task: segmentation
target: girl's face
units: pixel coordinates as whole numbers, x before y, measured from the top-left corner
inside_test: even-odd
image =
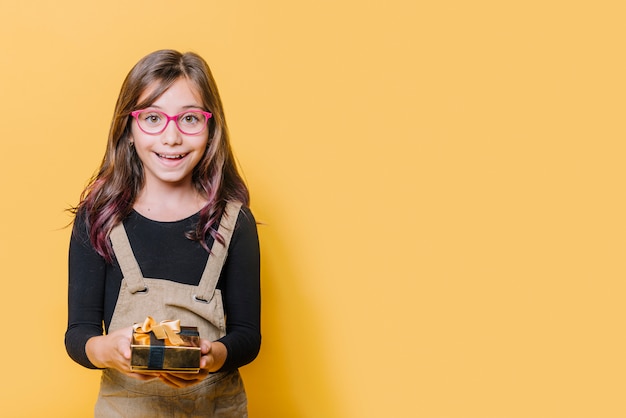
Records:
[[[161,186],[178,187],[192,187],[192,171],[202,158],[206,149],[208,140],[208,125],[200,134],[190,135],[182,133],[174,120],[169,121],[164,131],[158,134],[149,134],[141,130],[136,119],[132,123],[130,140],[134,142],[135,149],[143,165],[145,180],[145,187]],[[161,112],[167,115],[174,116],[188,111],[203,110],[202,102],[199,97],[194,86],[185,78],[180,78],[168,89],[147,109]],[[139,103],[147,97],[146,93],[151,91],[150,85],[139,98]],[[184,129],[189,117],[183,116],[179,122]],[[148,122],[152,123],[160,119],[152,114]]]

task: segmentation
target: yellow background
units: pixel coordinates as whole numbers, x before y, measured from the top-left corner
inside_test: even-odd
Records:
[[[67,207],[77,203],[79,194],[101,160],[114,103],[124,76],[138,59],[156,49],[195,50],[207,59],[221,88],[236,154],[252,191],[252,208],[258,218],[263,260],[263,348],[256,362],[242,369],[249,396],[251,417],[365,418],[370,417],[496,418],[519,417],[626,417],[624,312],[626,234],[624,184],[626,178],[624,113],[626,93],[626,7],[622,1],[373,1],[367,0],[269,1],[0,1],[0,172],[1,358],[0,403],[4,417],[90,417],[100,373],[79,367],[67,357],[63,343],[66,318]]]

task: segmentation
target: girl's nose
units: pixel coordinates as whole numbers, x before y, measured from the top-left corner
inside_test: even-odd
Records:
[[[162,143],[168,145],[176,145],[182,143],[182,136],[174,120],[170,120],[168,125],[164,131],[161,136]]]

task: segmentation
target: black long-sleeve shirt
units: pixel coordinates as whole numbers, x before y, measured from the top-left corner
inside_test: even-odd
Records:
[[[254,217],[248,208],[241,208],[230,245],[228,255],[217,285],[222,293],[226,318],[226,335],[219,340],[227,347],[228,355],[222,371],[232,370],[251,362],[258,354],[261,342],[260,325],[260,261],[258,237]],[[76,217],[70,241],[69,258],[68,325],[65,337],[66,349],[71,358],[87,368],[95,368],[86,355],[85,346],[89,338],[103,334],[103,327],[107,331],[115,308],[122,280],[122,273],[117,262],[107,263],[94,249],[89,240],[84,218],[80,214]],[[186,232],[194,230],[200,214],[176,222],[159,222],[148,219],[133,211],[123,222],[134,254],[144,276],[154,278],[162,278],[183,284],[198,285],[208,258],[208,253],[200,244],[185,237]],[[214,239],[208,238],[207,245],[211,248]]]

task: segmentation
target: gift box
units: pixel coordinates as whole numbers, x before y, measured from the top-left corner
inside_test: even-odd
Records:
[[[153,318],[149,317],[141,324],[135,324],[131,342],[131,370],[135,372],[154,372],[167,371],[181,373],[199,373],[201,353],[199,332],[196,327],[180,326],[180,321],[162,321],[158,324]]]

